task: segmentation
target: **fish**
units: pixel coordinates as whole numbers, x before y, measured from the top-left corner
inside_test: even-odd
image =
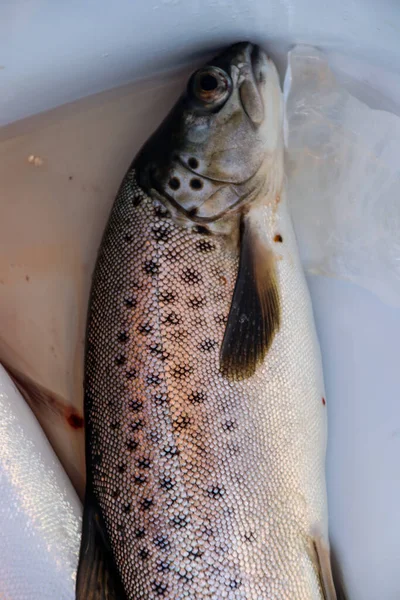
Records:
[[[82,505],[70,481],[36,418],[4,368],[0,365],[0,546],[0,598],[7,600],[72,600],[75,596],[75,583],[80,544]]]
[[[300,262],[285,193],[282,93],[277,68],[262,48],[249,42],[240,42],[224,50],[192,74],[179,100],[133,161],[116,197],[99,251],[88,310],[84,384],[84,410],[86,442],[86,489],[76,592],[77,600],[182,598],[334,600],[337,596],[331,566],[325,469],[327,434],[326,402],[320,351],[309,293]]]

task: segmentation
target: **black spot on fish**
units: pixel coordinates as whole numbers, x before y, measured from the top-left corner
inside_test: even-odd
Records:
[[[181,253],[175,248],[170,248],[165,254],[166,259],[171,262],[175,262],[176,260],[180,259],[181,255]]]
[[[146,261],[143,268],[146,274],[151,275],[155,275],[157,274],[159,270],[159,266],[158,265],[155,261],[151,260],[150,261]]]
[[[163,323],[169,325],[176,325],[181,323],[181,319],[178,315],[178,314],[174,312],[170,312],[163,320]]]
[[[116,421],[112,421],[110,424],[110,428],[114,431],[120,428],[120,422]]]
[[[190,181],[190,187],[194,190],[199,190],[203,188],[203,183],[200,179],[196,178],[192,178]]]
[[[197,169],[199,165],[198,160],[194,157],[190,157],[188,161],[188,164],[191,169]]]
[[[201,239],[196,242],[196,250],[202,253],[209,253],[215,250],[216,246],[210,241],[206,239]]]
[[[235,421],[232,420],[228,421],[227,421],[221,425],[224,431],[228,432],[236,428],[237,424]]]
[[[191,422],[190,417],[186,415],[180,415],[176,420],[174,423],[174,428],[180,430],[186,429],[190,424]]]
[[[143,408],[143,403],[138,400],[133,400],[130,404],[130,409],[134,412],[140,412]]]
[[[139,325],[138,329],[139,333],[144,334],[142,335],[147,335],[151,333],[153,328],[152,327],[149,322],[142,323],[144,324]]]
[[[136,440],[129,440],[126,445],[127,449],[130,451],[134,451],[138,448],[139,444]]]
[[[173,369],[172,373],[174,378],[177,379],[183,379],[192,373],[193,373],[193,368],[192,366],[183,364],[185,365],[176,365]]]
[[[94,466],[97,466],[101,464],[102,456],[101,454],[97,453],[92,455],[92,462]]]
[[[232,590],[234,589],[238,589],[240,587],[241,583],[239,580],[230,580],[229,585],[229,586]]]
[[[228,318],[226,315],[222,314],[219,314],[214,316],[214,319],[217,324],[226,325]]]
[[[169,563],[165,561],[161,561],[157,566],[157,570],[160,572],[166,572],[170,570],[170,563]]]
[[[204,553],[203,551],[202,551],[198,548],[194,548],[188,551],[188,558],[192,559],[190,560],[195,560],[202,557]]]
[[[123,509],[126,514],[130,513],[131,509],[131,504],[129,503],[123,506],[125,507]]]
[[[166,360],[170,357],[170,353],[167,352],[163,350],[161,344],[152,344],[149,348],[150,351],[152,355],[156,356],[158,358],[162,361]]]
[[[152,386],[150,385],[156,386],[160,384],[161,383],[161,379],[158,375],[153,373],[153,374],[148,375],[146,379],[147,385]]]
[[[126,298],[124,302],[125,302],[125,306],[130,309],[131,309],[137,306],[137,300],[134,298]]]
[[[146,511],[151,509],[150,508],[153,506],[154,501],[150,498],[146,498],[142,500],[141,505],[142,510]]]
[[[123,355],[119,355],[119,356],[115,358],[115,362],[117,366],[124,366],[122,365],[126,364],[126,357]]]
[[[124,241],[127,243],[131,243],[133,240],[133,236],[130,234],[126,234],[124,237]]]
[[[167,537],[163,535],[159,534],[160,535],[155,536],[153,540],[154,545],[155,545],[162,550],[166,550],[170,547],[170,543]]]
[[[188,305],[192,308],[198,308],[204,305],[205,303],[205,299],[201,297],[196,296],[192,296],[188,301]]]
[[[135,432],[142,429],[144,425],[144,421],[140,419],[137,420],[130,424],[130,427],[133,432]]]
[[[140,528],[135,531],[135,537],[138,539],[143,539],[145,537],[146,533],[144,528]]]
[[[167,218],[171,215],[170,214],[168,210],[164,205],[157,201],[153,204],[154,212],[154,216],[158,218]]]
[[[143,548],[139,552],[139,556],[142,560],[146,560],[148,559],[150,554],[148,550]]]
[[[140,474],[141,475],[136,475],[134,478],[134,483],[137,485],[144,485],[142,484],[146,483],[147,479],[144,475]]]
[[[175,484],[174,483],[171,478],[167,477],[164,478],[160,480],[160,484],[161,488],[162,488],[169,491],[170,490],[174,487]]]
[[[128,334],[124,331],[124,332],[119,333],[118,337],[118,341],[122,343],[126,343],[127,342],[129,338]]]
[[[136,369],[134,368],[127,370],[125,375],[127,379],[132,380],[136,379],[138,377],[138,373]]]
[[[142,199],[140,195],[135,195],[132,200],[133,206],[137,207],[138,206],[140,205]]]
[[[183,270],[183,271],[181,278],[185,283],[190,284],[196,284],[201,282],[202,278],[200,274],[195,269],[188,267]]]
[[[167,446],[163,448],[163,453],[165,457],[170,458],[171,458],[178,455],[179,454],[179,450],[176,447],[172,446]]]
[[[160,406],[168,403],[168,397],[166,394],[158,393],[154,396],[155,403]]]
[[[180,187],[180,180],[176,177],[172,177],[169,181],[168,183],[170,188],[175,191],[179,189]]]
[[[124,526],[123,525],[119,523],[116,528],[118,532],[122,532],[124,528]]]
[[[159,295],[159,299],[162,303],[167,304],[172,303],[176,298],[176,294],[172,292],[168,291],[167,292],[161,293]]]
[[[203,235],[208,235],[210,234],[210,230],[207,227],[199,225],[195,225],[194,227],[193,225],[192,231],[195,233]]]
[[[120,489],[117,488],[112,491],[112,496],[115,500],[116,499],[120,496]]]
[[[161,597],[166,596],[166,595],[168,591],[168,585],[165,583],[156,581],[152,581],[152,585],[155,595]]]
[[[209,339],[205,339],[199,346],[199,349],[204,352],[206,352],[210,351],[216,346],[217,342],[213,340]]]
[[[224,495],[225,491],[222,487],[218,486],[213,486],[207,489],[207,495],[211,498],[217,499],[222,497]]]
[[[190,394],[188,399],[190,403],[195,404],[200,404],[204,403],[207,398],[205,392],[201,391],[196,391],[198,392],[193,392]]]
[[[250,543],[254,543],[252,542],[256,541],[256,537],[255,532],[251,531],[247,532],[246,532],[243,537],[245,542]]]
[[[141,469],[148,469],[151,467],[151,463],[150,459],[146,458],[141,458],[138,462],[138,468]]]
[[[171,237],[171,231],[168,225],[166,224],[162,224],[156,227],[153,227],[152,232],[154,239],[159,242],[167,242]]]
[[[184,515],[175,515],[170,521],[171,525],[179,529],[187,527],[188,523],[188,518]]]
[[[126,465],[125,465],[122,464],[118,466],[118,471],[121,475],[122,474],[126,472]]]
[[[196,216],[198,212],[198,208],[196,207],[192,207],[187,210],[187,216],[188,214],[189,218],[192,218]]]

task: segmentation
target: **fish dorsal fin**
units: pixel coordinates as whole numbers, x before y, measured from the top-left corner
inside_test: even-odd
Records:
[[[220,365],[221,371],[227,378],[235,380],[244,379],[253,375],[259,363],[261,363],[270,347],[280,324],[280,307],[275,258],[272,251],[263,239],[258,225],[253,223],[247,215],[242,218],[241,225],[239,269],[224,337],[220,354]]]
[[[334,566],[329,546],[321,537],[315,537],[313,540],[313,546],[315,554],[316,565],[323,593],[324,600],[347,600],[347,596],[345,592],[341,577],[337,568],[333,569]]]
[[[81,546],[76,587],[76,600],[128,600],[123,590],[119,575],[117,572],[111,551],[106,539],[105,527],[99,511],[94,502],[91,494],[87,492],[85,502],[83,517]]]

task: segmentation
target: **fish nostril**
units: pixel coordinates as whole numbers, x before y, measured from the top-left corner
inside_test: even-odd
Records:
[[[178,190],[180,187],[180,180],[176,177],[172,177],[169,181],[169,187],[174,190]]]

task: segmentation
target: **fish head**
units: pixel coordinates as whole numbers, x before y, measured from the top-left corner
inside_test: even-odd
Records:
[[[139,183],[150,193],[157,194],[171,203],[193,221],[213,221],[230,211],[237,209],[247,200],[257,194],[260,186],[265,180],[263,165],[271,160],[282,146],[282,96],[277,69],[272,61],[259,46],[245,42],[233,45],[193,73],[183,94],[164,122],[145,146],[137,159]]]

